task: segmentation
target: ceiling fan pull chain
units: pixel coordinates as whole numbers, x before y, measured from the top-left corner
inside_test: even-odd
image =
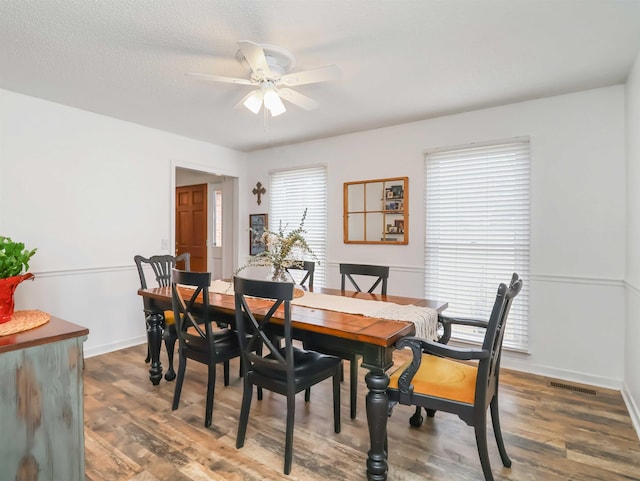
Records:
[[[270,141],[269,136],[269,113],[267,108],[263,109],[264,129],[265,133],[267,142],[269,142]]]

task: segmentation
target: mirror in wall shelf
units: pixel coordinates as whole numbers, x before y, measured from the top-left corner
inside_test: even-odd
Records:
[[[344,243],[361,244],[395,244],[404,245],[408,244],[408,177],[397,177],[344,183],[344,215],[343,219]]]

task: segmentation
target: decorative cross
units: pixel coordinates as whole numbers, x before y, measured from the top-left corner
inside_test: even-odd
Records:
[[[262,195],[266,193],[266,189],[262,186],[261,182],[257,182],[256,186],[257,187],[253,188],[252,193],[257,196],[257,204],[260,205],[261,203],[261,195]]]

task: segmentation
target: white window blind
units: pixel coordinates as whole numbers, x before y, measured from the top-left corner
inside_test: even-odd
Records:
[[[214,237],[214,247],[222,247],[222,190],[216,189],[214,192]]]
[[[282,171],[275,171],[271,173],[270,184],[269,230],[278,230],[281,221],[286,233],[295,229],[299,226],[305,207],[307,211],[304,227],[306,231],[305,238],[313,251],[317,259],[309,257],[305,260],[314,260],[316,264],[314,275],[314,287],[325,287],[326,265],[327,223],[327,170],[325,166],[314,167]]]
[[[520,350],[528,350],[528,301],[530,242],[530,168],[528,139],[492,145],[479,146],[427,153],[425,173],[425,210],[426,214],[425,257],[425,297],[448,301],[447,315],[488,319],[499,283],[508,283],[513,272],[517,272],[524,281],[522,290],[512,305],[504,338],[504,346]],[[455,339],[478,340],[484,336],[484,330],[458,325],[453,332]]]

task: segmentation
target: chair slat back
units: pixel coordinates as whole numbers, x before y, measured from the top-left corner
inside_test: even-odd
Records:
[[[290,303],[293,298],[294,283],[289,283],[257,280],[234,277],[236,327],[241,345],[243,360],[243,370],[249,370],[262,367],[289,372],[293,377],[293,347],[291,335],[291,326]],[[283,306],[284,312],[284,326],[285,355],[283,356],[278,347],[272,341],[272,335],[269,331],[269,325],[275,313]],[[258,298],[262,299],[259,307],[252,308],[247,301],[247,297]],[[256,349],[260,344],[264,346],[262,350]]]
[[[482,348],[490,353],[489,357],[480,361],[478,367],[478,373],[476,389],[476,403],[481,402],[488,403],[497,389],[498,383],[501,354],[503,341],[506,325],[512,302],[522,288],[522,281],[515,272],[508,286],[503,283],[499,285],[495,301],[487,327]]]
[[[356,264],[350,264],[342,263],[340,265],[341,283],[341,291],[345,290],[346,279],[348,279],[357,292],[362,292],[362,290],[352,276],[354,275],[376,277],[376,278],[371,286],[366,292],[371,293],[381,284],[381,295],[387,295],[387,282],[389,275],[389,267],[387,266]]]
[[[299,283],[300,286],[307,287],[308,290],[312,292],[313,291],[314,277],[315,266],[315,262],[311,261],[302,261],[299,263],[287,268],[287,270],[301,270],[306,271],[302,279]]]
[[[184,253],[176,257],[169,255],[156,255],[146,258],[140,255],[133,256],[138,272],[142,289],[148,288],[143,267],[143,264],[149,264],[154,273],[158,287],[168,287],[171,283],[171,270],[175,267],[178,262],[184,261],[186,271],[190,271],[190,253]]]
[[[211,281],[211,274],[207,272],[192,272],[172,269],[172,303],[178,337],[181,344],[196,332],[199,337],[211,340],[210,344],[215,352],[211,322],[208,318],[209,306],[209,288]],[[194,289],[179,289],[179,285],[192,287]]]

